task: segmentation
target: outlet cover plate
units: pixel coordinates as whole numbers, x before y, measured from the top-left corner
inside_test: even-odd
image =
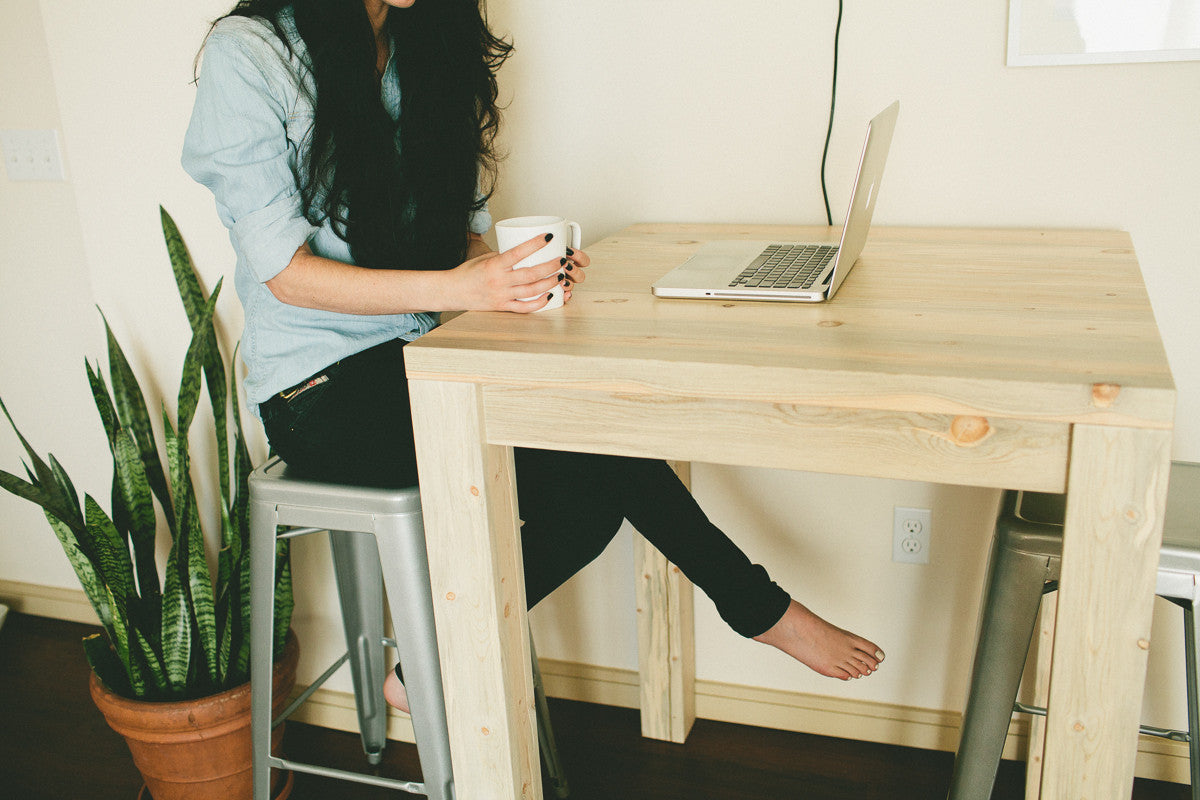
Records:
[[[894,507],[892,561],[904,563],[929,564],[931,524],[931,513],[929,509],[923,509],[903,507]]]

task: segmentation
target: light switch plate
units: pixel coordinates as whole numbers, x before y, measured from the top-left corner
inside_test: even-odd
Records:
[[[61,181],[65,178],[56,130],[0,130],[0,144],[8,177],[12,181]]]

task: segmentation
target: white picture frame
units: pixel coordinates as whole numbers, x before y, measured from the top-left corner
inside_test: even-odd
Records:
[[[1200,60],[1200,0],[1009,0],[1007,66],[1028,66],[1119,63]]]

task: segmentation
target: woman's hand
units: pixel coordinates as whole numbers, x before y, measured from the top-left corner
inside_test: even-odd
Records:
[[[582,251],[567,247],[567,262],[564,266],[565,277],[565,292],[564,303],[571,300],[573,285],[586,280],[586,269],[590,264],[590,258]]]
[[[513,266],[544,247],[548,240],[545,236],[537,236],[503,253],[490,252],[470,259],[450,272],[454,299],[447,300],[463,310],[498,310],[527,313],[539,310],[547,304],[555,292],[565,292],[564,301],[570,299],[570,284],[583,277],[583,267],[588,263],[587,257],[579,251],[571,251],[571,256],[558,260],[552,260],[514,271]],[[531,297],[538,298],[533,300],[523,300]]]

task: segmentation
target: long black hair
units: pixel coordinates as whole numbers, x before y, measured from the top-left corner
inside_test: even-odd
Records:
[[[240,0],[228,16],[260,17],[270,23],[285,44],[289,44],[277,18],[281,10],[291,5],[316,86],[315,121],[304,155],[306,180],[300,188],[307,218],[316,225],[329,218],[335,232],[349,244],[355,264],[372,268],[445,269],[461,263],[467,252],[469,215],[480,208],[495,188],[497,157],[493,146],[499,123],[496,72],[511,52],[511,45],[491,33],[478,0],[420,0],[407,9],[390,9],[386,24],[393,41],[401,96],[400,123],[391,120],[381,102],[375,38],[362,0]]]

